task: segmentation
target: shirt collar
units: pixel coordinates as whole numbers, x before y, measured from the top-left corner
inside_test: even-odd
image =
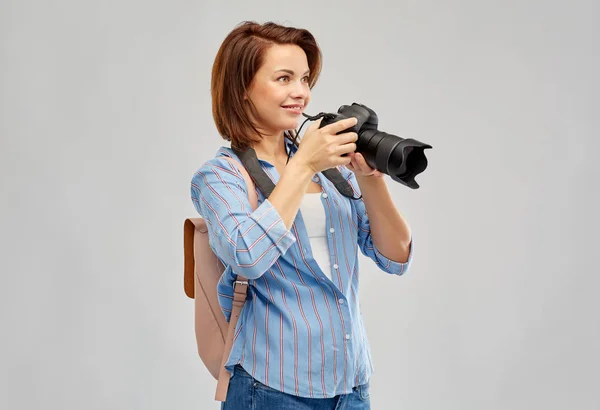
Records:
[[[286,135],[284,138],[286,146],[286,151],[289,155],[290,151],[292,152],[292,156],[298,149],[298,148],[290,138]]]

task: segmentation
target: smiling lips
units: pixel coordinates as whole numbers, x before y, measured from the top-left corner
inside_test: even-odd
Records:
[[[299,104],[295,104],[293,105],[285,105],[281,107],[285,109],[285,110],[297,115],[301,114],[304,106]]]

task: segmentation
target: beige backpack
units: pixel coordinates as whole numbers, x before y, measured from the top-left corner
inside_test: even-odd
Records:
[[[195,332],[199,356],[213,377],[218,380],[215,399],[222,402],[226,399],[230,376],[224,365],[229,356],[232,347],[235,328],[246,298],[248,283],[246,278],[237,276],[234,289],[234,298],[231,316],[228,324],[218,302],[217,291],[217,285],[224,268],[210,247],[206,223],[203,218],[187,218],[184,223],[184,289],[187,296],[194,299],[195,307]],[[231,158],[224,157],[237,167],[244,177],[247,187],[252,208],[256,210],[258,199],[254,185],[244,166]]]

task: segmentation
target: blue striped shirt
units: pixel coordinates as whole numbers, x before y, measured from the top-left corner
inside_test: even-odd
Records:
[[[326,214],[328,242],[332,267],[332,281],[326,276],[312,256],[309,240],[300,210],[290,230],[286,228],[278,212],[257,188],[259,207],[253,211],[249,201],[245,181],[239,171],[223,157],[238,158],[228,147],[221,147],[214,158],[206,162],[193,176],[191,186],[192,200],[199,214],[206,219],[211,247],[226,268],[218,285],[219,302],[228,321],[231,311],[235,276],[239,274],[249,279],[248,296],[236,328],[233,347],[226,366],[230,371],[238,363],[257,380],[270,387],[293,395],[314,398],[327,398],[352,392],[352,387],[367,383],[373,370],[370,349],[360,310],[358,250],[371,259],[385,272],[400,275],[407,271],[412,261],[412,249],[407,263],[394,262],[382,255],[374,246],[370,233],[369,221],[363,200],[352,200],[341,195],[329,180],[319,173],[312,179],[322,185],[321,199]],[[361,194],[354,174],[344,166],[337,168],[351,184],[357,198]],[[276,169],[270,162],[259,160],[261,166],[275,184],[280,179]],[[288,142],[287,149],[295,152],[297,148]]]

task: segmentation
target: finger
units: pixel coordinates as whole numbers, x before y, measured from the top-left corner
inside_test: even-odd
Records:
[[[345,144],[351,142],[356,142],[358,139],[358,134],[355,132],[348,132],[336,135],[336,137],[340,144]]]
[[[353,157],[350,154],[356,151],[356,144],[352,142],[338,146],[337,153],[339,155],[345,154],[349,154],[348,156],[352,161]]]
[[[356,160],[358,165],[357,166],[362,172],[373,175],[374,173],[378,172],[380,172],[370,166],[366,161],[366,160],[363,155],[358,154],[357,157],[358,157]]]
[[[357,153],[357,161],[360,165],[362,167],[366,168],[367,170],[371,170],[373,169],[367,162],[363,155],[359,153]]]
[[[358,120],[354,116],[346,119],[341,120],[328,125],[322,128],[324,132],[326,132],[334,135],[352,127],[357,124]]]
[[[370,168],[365,159],[363,155],[359,153],[356,153],[356,159],[358,163],[361,167],[366,167]]]
[[[335,165],[343,165],[348,167],[351,163],[351,159],[350,156],[340,156],[338,161],[336,162],[339,162]]]

